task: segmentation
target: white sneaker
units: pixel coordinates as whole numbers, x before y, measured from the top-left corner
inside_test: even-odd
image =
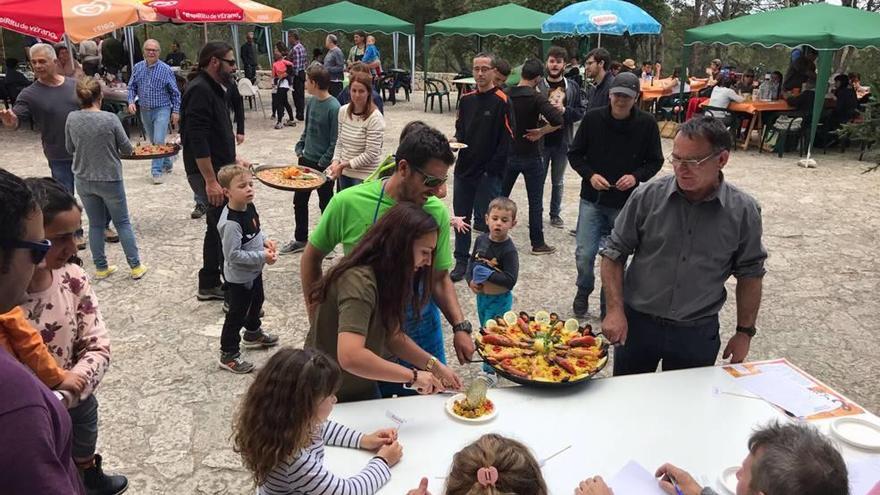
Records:
[[[164,176],[160,175],[158,176],[152,176],[152,181],[154,185],[156,185],[163,184],[165,181]]]

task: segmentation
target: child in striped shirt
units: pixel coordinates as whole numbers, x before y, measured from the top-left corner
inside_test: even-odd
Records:
[[[390,468],[399,462],[403,452],[394,429],[385,429],[367,435],[328,420],[336,400],[335,393],[341,383],[341,371],[337,364],[324,353],[315,349],[295,349],[286,346],[272,356],[250,387],[238,413],[233,434],[235,449],[242,457],[244,464],[252,473],[260,495],[301,495],[312,494],[335,495],[373,495],[390,479]],[[358,474],[349,478],[337,477],[323,467],[324,445],[368,450],[377,453]]]

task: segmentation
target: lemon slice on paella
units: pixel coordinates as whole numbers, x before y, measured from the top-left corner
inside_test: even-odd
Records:
[[[579,330],[579,323],[577,319],[572,318],[565,321],[564,328],[568,333],[577,333]]]
[[[518,316],[517,314],[512,311],[508,311],[503,315],[503,319],[508,325],[512,326],[517,324]]]
[[[550,316],[548,312],[542,310],[536,312],[534,317],[534,321],[541,324],[545,325],[550,323]]]
[[[499,326],[498,325],[497,322],[493,319],[489,319],[485,322],[484,327],[486,329],[491,329]]]

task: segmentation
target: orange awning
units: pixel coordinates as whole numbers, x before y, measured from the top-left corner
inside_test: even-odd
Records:
[[[136,0],[0,0],[0,27],[56,43],[61,41],[65,33],[71,41],[78,42],[105,34],[135,23],[161,20],[153,9],[148,8]]]

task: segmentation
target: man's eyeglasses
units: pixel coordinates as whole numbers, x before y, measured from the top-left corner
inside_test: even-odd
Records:
[[[2,243],[3,247],[17,249],[28,249],[30,252],[32,261],[34,265],[40,264],[52,246],[51,241],[47,240],[36,242],[21,240],[9,240]]]
[[[436,177],[428,174],[419,168],[417,167],[411,166],[412,169],[416,171],[424,177],[423,186],[430,188],[435,188],[440,186],[447,182],[449,176],[441,177]]]
[[[219,58],[218,56],[218,60],[219,60],[226,63],[227,64],[231,67],[237,66],[236,65],[236,60],[234,59],[229,59]]]
[[[666,160],[674,166],[683,166],[692,169],[699,168],[712,158],[720,154],[720,151],[716,152],[713,152],[709,155],[701,159],[681,159],[671,154],[667,156]]]

